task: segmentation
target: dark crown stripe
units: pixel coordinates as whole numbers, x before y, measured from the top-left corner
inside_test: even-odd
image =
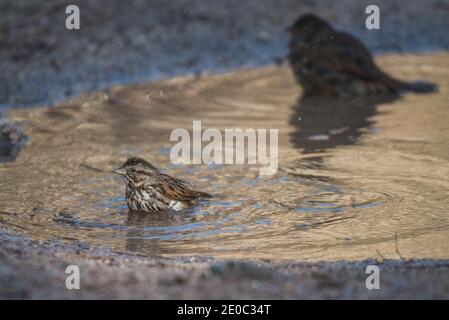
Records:
[[[123,165],[123,167],[132,166],[139,164],[142,164],[150,168],[155,169],[156,169],[153,165],[144,159],[136,156],[131,156],[133,157],[128,158]]]

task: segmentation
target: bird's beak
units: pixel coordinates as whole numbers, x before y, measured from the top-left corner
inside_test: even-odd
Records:
[[[115,170],[112,172],[120,175],[125,175],[126,173],[125,169],[123,168],[119,168]]]

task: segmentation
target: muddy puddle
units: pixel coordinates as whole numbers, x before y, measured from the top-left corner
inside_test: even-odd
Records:
[[[221,76],[183,78],[113,89],[67,101],[58,107],[11,110],[8,117],[19,125],[29,138],[15,161],[0,164],[0,228],[8,233],[23,235],[43,243],[64,243],[70,245],[110,248],[117,252],[130,252],[142,255],[206,255],[218,257],[308,260],[353,260],[369,258],[449,258],[449,54],[436,53],[423,55],[390,55],[379,58],[380,66],[402,79],[426,79],[436,82],[440,88],[438,93],[426,95],[407,94],[399,98],[388,97],[338,101],[322,99],[304,99],[287,67],[272,67],[237,72]],[[279,129],[279,171],[273,176],[259,176],[259,167],[254,165],[172,165],[169,157],[170,147],[175,144],[168,139],[172,130],[178,128],[191,129],[193,120],[201,120],[203,128],[254,128]],[[109,172],[131,154],[140,154],[164,171],[187,181],[197,189],[211,192],[216,197],[184,212],[149,215],[128,213],[124,199],[124,186],[120,178]]]

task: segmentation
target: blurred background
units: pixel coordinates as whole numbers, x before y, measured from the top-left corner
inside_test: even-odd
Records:
[[[283,62],[287,53],[288,35],[285,30],[300,14],[314,13],[324,18],[337,28],[347,31],[363,40],[368,47],[378,53],[387,51],[416,52],[449,48],[448,28],[449,0],[379,0],[375,3],[381,9],[381,30],[369,30],[365,29],[365,9],[373,1],[291,0],[242,1],[232,0],[216,2],[204,0],[132,0],[122,1],[100,0],[93,1],[35,0],[0,0],[0,106],[28,106],[58,101],[81,92],[103,88],[116,83],[126,83],[171,77],[175,75],[223,72],[242,67],[252,67]],[[69,30],[65,28],[66,8],[71,3],[80,7],[81,30]]]

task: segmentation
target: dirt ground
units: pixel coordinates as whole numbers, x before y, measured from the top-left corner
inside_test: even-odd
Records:
[[[217,260],[206,257],[187,257],[170,259],[157,257],[119,256],[109,253],[84,248],[77,250],[60,247],[41,247],[22,241],[20,245],[15,241],[5,240],[0,247],[0,299],[449,299],[449,261],[423,260],[403,261],[399,260],[351,262],[326,262],[312,264],[286,261],[282,262]],[[68,265],[78,265],[80,272],[80,290],[68,290],[65,285],[66,277],[65,271]],[[366,267],[372,264],[380,267],[380,289],[368,290],[365,285],[366,278],[370,275],[365,273]]]

